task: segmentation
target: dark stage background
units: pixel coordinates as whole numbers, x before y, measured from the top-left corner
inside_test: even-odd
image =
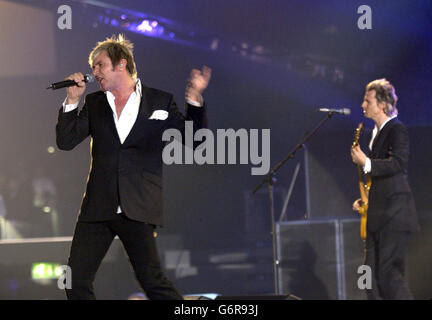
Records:
[[[3,298],[29,297],[25,294],[28,267],[36,258],[34,252],[45,253],[55,246],[59,263],[65,263],[69,247],[63,244],[60,251],[54,238],[53,246],[39,246],[20,249],[21,260],[15,258],[6,239],[71,237],[86,182],[90,159],[88,139],[71,152],[59,151],[55,145],[55,128],[57,113],[65,96],[64,90],[48,91],[46,87],[74,72],[90,73],[88,54],[96,43],[114,34],[123,33],[135,44],[134,53],[140,79],[147,85],[174,93],[178,105],[183,108],[185,83],[191,69],[206,65],[212,68],[212,80],[203,97],[208,102],[209,129],[271,129],[271,166],[283,159],[295,146],[326,115],[315,111],[319,107],[351,108],[351,116],[334,115],[278,173],[275,188],[275,205],[277,222],[298,163],[300,167],[283,220],[295,230],[298,220],[352,221],[358,218],[351,210],[351,202],[358,197],[356,170],[350,160],[349,151],[356,126],[362,121],[371,128],[372,122],[363,119],[360,106],[366,83],[383,76],[393,83],[399,98],[399,118],[408,126],[411,140],[410,181],[414,193],[422,230],[415,238],[410,250],[409,265],[411,286],[417,300],[432,298],[431,239],[432,204],[429,197],[431,180],[432,92],[432,2],[427,0],[405,1],[367,1],[372,10],[372,30],[359,30],[357,21],[361,15],[356,11],[363,1],[194,0],[182,1],[155,0],[143,1],[67,1],[72,10],[72,30],[60,30],[57,25],[59,1],[0,1],[0,62],[0,109],[0,172],[1,261],[8,261],[0,272]],[[251,175],[251,165],[180,165],[164,166],[164,202],[165,224],[158,239],[161,258],[172,281],[186,294],[213,292],[224,295],[253,295],[274,293],[273,281],[271,229],[267,190],[264,186],[255,196],[250,193],[263,177]],[[314,288],[314,269],[297,274],[303,287],[295,286],[296,291],[305,292],[304,287],[323,294],[309,298],[328,299],[363,299],[362,293],[352,294],[340,284],[341,276],[329,276]],[[128,294],[138,290],[121,256],[118,263],[103,270],[122,270],[126,280],[100,286],[100,297],[125,300]],[[334,229],[310,233],[308,248],[319,257],[333,254],[324,247],[314,247],[314,243],[330,241],[330,247],[336,247]],[[130,31],[123,23],[143,20],[156,21],[165,31],[158,34]],[[348,267],[362,255],[356,244],[346,250],[342,259]],[[357,227],[336,231],[350,241],[357,242]],[[301,269],[311,268],[311,259],[295,255]],[[101,283],[111,277],[107,271],[96,278]],[[44,298],[38,290],[29,290],[35,299]],[[50,298],[65,298],[59,289]],[[325,268],[333,268],[336,260],[326,261]],[[97,90],[97,84],[89,84],[87,93]],[[346,274],[346,283],[356,275]]]

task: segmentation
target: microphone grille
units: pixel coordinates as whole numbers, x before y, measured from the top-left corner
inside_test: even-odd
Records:
[[[87,83],[91,83],[95,81],[93,80],[95,80],[93,75],[89,74],[87,74],[84,76],[84,81]]]
[[[349,108],[343,108],[342,111],[343,114],[346,115],[350,115],[351,111]]]

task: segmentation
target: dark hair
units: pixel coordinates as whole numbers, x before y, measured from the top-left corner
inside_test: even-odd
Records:
[[[396,106],[398,98],[396,94],[393,85],[389,81],[384,78],[378,79],[371,82],[366,86],[366,91],[374,90],[376,94],[375,96],[378,103],[384,102],[386,106],[384,109],[385,114],[389,116],[397,115],[398,113]]]

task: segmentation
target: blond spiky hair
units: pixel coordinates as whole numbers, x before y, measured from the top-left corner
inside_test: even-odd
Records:
[[[137,78],[137,73],[136,66],[133,55],[133,43],[125,38],[124,34],[119,34],[118,37],[112,34],[111,38],[107,38],[103,41],[97,43],[97,44],[90,53],[88,61],[92,68],[93,61],[96,56],[103,51],[106,51],[108,55],[111,60],[113,67],[119,63],[121,59],[126,59],[126,67],[129,73],[133,78]]]

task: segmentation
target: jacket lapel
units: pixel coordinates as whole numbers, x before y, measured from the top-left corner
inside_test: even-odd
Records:
[[[153,109],[152,108],[153,102],[151,93],[149,88],[145,86],[141,83],[142,85],[142,95],[138,113],[137,118],[132,128],[123,144],[126,144],[134,135],[140,124],[150,117],[152,113]]]
[[[139,112],[137,119],[137,121],[139,117],[146,119],[147,119],[151,116],[153,109],[153,104],[154,106],[153,100],[153,96],[150,91],[150,89],[142,84],[142,94]]]
[[[382,135],[382,130],[378,131],[377,135],[376,135],[372,145],[372,150],[373,152],[376,146],[378,141]],[[385,129],[384,127],[383,130]]]
[[[377,152],[377,150],[380,150],[380,147],[385,140],[390,130],[394,123],[394,121],[393,119],[386,123],[385,126],[378,132],[377,136],[376,136],[372,146],[372,151],[375,155]]]
[[[107,99],[106,94],[104,94],[100,96],[100,102],[101,103],[97,104],[101,106],[101,116],[103,120],[103,121],[107,123],[110,130],[120,143],[120,138],[118,134],[117,129],[115,125],[113,112],[109,104]]]

